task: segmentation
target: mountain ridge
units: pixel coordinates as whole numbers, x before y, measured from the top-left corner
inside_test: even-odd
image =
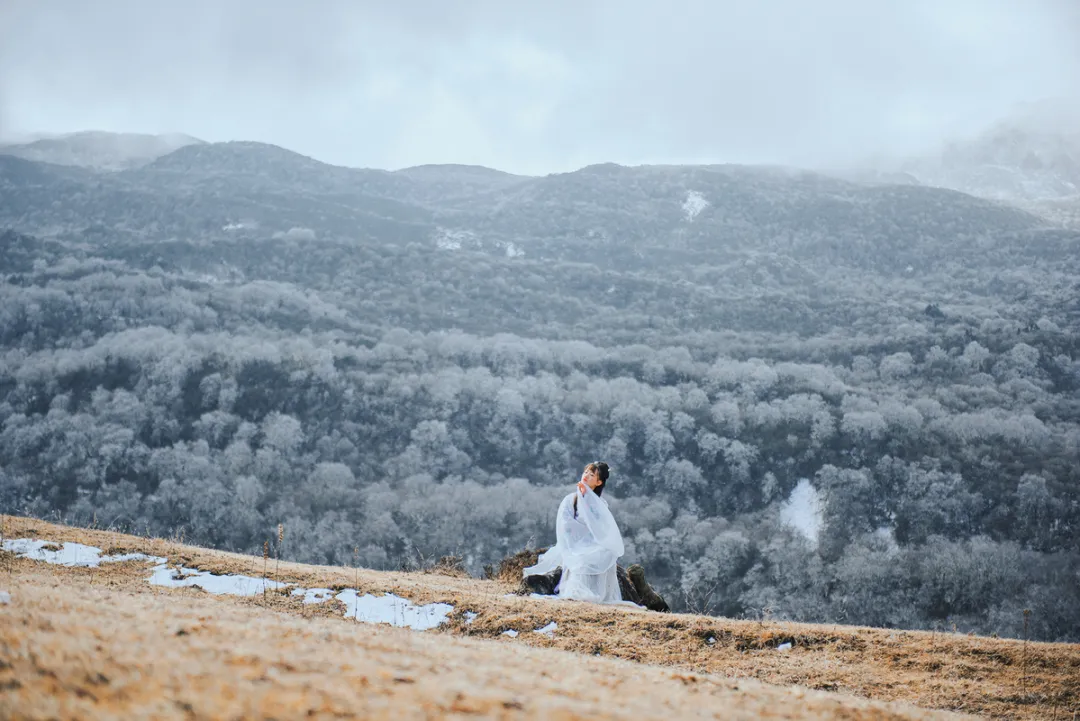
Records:
[[[12,160],[0,165],[0,182],[19,187],[34,178],[34,187],[10,199],[9,208],[22,207],[15,229],[38,234],[57,199],[46,187],[49,177],[66,184],[103,223],[111,214],[133,230],[178,222],[177,203],[196,208],[220,229],[247,222],[284,233],[295,227],[308,228],[318,236],[379,232],[385,237],[424,238],[434,246],[462,247],[541,258],[577,257],[595,262],[612,261],[634,267],[692,253],[726,254],[753,249],[786,254],[812,264],[842,260],[879,268],[924,266],[984,238],[1004,239],[1011,233],[1035,234],[1050,226],[1045,219],[1021,209],[954,190],[922,186],[863,184],[808,170],[737,165],[651,166],[591,165],[571,172],[535,177],[513,176],[486,169],[439,166],[407,172],[336,167],[276,145],[247,141],[187,145],[136,168],[106,174]],[[878,257],[867,253],[867,237],[892,238],[877,245]]]
[[[81,131],[72,133],[42,138],[23,143],[0,145],[0,153],[60,165],[74,166],[106,171],[117,171],[141,166],[175,150],[186,146],[204,144],[203,140],[181,133],[169,133],[156,135],[141,133],[118,133],[103,131]]]

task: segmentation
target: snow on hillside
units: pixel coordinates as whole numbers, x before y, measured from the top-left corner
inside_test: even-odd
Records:
[[[688,191],[686,198],[682,205],[683,212],[687,221],[691,221],[710,204],[698,191]]]
[[[469,230],[453,229],[439,227],[434,230],[431,236],[439,250],[501,250],[507,258],[517,258],[525,255],[525,249],[518,244],[511,241],[499,240],[484,240],[474,232]]]
[[[788,499],[782,506],[780,512],[780,518],[782,522],[796,530],[805,537],[810,544],[816,547],[823,522],[822,506],[819,494],[807,478],[802,478],[792,491]]]
[[[463,230],[449,229],[440,227],[436,229],[433,235],[436,245],[439,249],[446,250],[460,250],[464,244],[472,244],[476,242],[476,236],[474,232]]]

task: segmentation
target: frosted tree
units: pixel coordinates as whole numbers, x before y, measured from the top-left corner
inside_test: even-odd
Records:
[[[279,452],[286,456],[294,454],[303,442],[304,438],[300,421],[292,416],[278,412],[273,412],[266,417],[261,426],[263,439],[262,446]]]

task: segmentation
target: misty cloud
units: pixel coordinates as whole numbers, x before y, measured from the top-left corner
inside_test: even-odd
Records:
[[[0,11],[0,133],[65,132],[86,129],[147,132],[183,131],[209,140],[250,139],[276,143],[332,163],[393,168],[429,162],[477,163],[520,172],[552,172],[595,162],[773,162],[812,165],[842,163],[873,153],[915,151],[946,137],[973,132],[1010,111],[1019,102],[1074,95],[1080,84],[1080,16],[1069,0],[914,0],[903,3],[863,0],[777,0],[767,3],[689,1],[673,5],[605,0],[526,7],[484,0],[452,3],[418,0],[373,8],[349,2],[316,3],[192,2],[169,7],[121,0],[88,4],[11,2]]]

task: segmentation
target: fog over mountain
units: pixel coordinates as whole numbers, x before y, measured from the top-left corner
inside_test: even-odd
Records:
[[[10,135],[98,130],[152,134],[182,132],[207,141],[254,140],[275,144],[333,164],[394,169],[433,163],[476,164],[525,175],[564,172],[597,163],[766,163],[807,167],[846,166],[877,152],[901,158],[934,150],[944,142],[973,136],[1018,105],[1057,97],[1076,102],[1080,79],[1080,12],[1073,0],[917,0],[902,3],[856,0],[778,0],[765,4],[693,0],[663,6],[638,0],[560,0],[522,8],[488,0],[465,0],[449,6],[433,0],[411,0],[382,8],[342,0],[322,2],[317,12],[293,3],[195,0],[178,7],[119,0],[69,7],[15,0],[0,10],[0,141]]]
[[[950,138],[933,151],[901,158],[884,158],[868,159],[848,169],[835,171],[842,177],[871,182],[918,184],[949,188],[979,196],[1033,207],[1052,206],[1054,202],[1080,199],[1080,109],[1062,100],[1022,105],[971,136]]]
[[[387,568],[414,567],[456,554],[473,574],[520,548],[552,543],[554,507],[586,462],[601,457],[613,466],[608,500],[627,540],[626,562],[640,562],[677,611],[1019,635],[1048,640],[1080,638],[1080,232],[1074,222],[1075,132],[1057,119],[1077,76],[1072,4],[983,2],[771,4],[771,13],[729,3],[685,4],[676,11],[601,2],[518,10],[478,0],[453,6],[418,1],[375,11],[330,2],[318,14],[266,5],[188,3],[182,10],[116,2],[85,9],[14,2],[0,10],[3,136],[44,134],[0,147],[0,510],[154,533],[256,554],[284,523],[286,559]],[[1065,96],[1016,116],[1016,103]]]
[[[76,166],[104,170],[119,170],[142,166],[181,147],[203,142],[195,138],[178,133],[159,135],[152,135],[129,133],[112,133],[100,131],[86,131],[36,139],[28,142],[0,145],[0,153],[7,154],[51,164]]]

